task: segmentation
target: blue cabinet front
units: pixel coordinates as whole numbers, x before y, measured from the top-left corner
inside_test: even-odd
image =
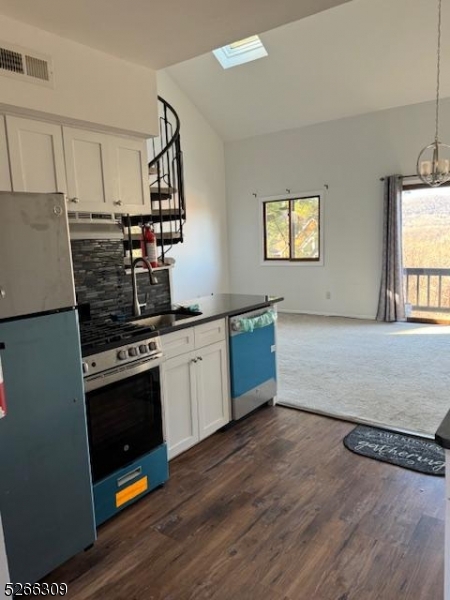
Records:
[[[168,478],[168,461],[166,444],[164,443],[149,453],[141,457],[126,467],[101,480],[94,484],[94,500],[96,524],[99,525],[149,492],[166,482]]]
[[[0,323],[0,341],[5,344],[2,357],[7,406],[7,416],[0,420],[0,508],[3,524],[11,581],[22,582],[35,582],[65,561],[94,542],[95,530],[86,425],[86,420],[77,317],[75,310]]]

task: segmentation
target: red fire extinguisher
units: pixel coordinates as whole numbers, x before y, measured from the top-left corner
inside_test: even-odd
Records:
[[[3,376],[1,360],[1,354],[0,357],[0,419],[5,416],[6,416],[6,399],[4,383]],[[4,343],[0,343],[0,350],[3,350],[5,347]]]
[[[157,252],[156,238],[155,234],[152,229],[150,224],[144,224],[143,233],[143,241],[145,250],[144,254],[149,261],[152,267],[158,267]]]

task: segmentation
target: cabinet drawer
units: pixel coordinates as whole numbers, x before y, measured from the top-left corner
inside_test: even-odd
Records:
[[[162,347],[165,360],[190,351],[195,348],[194,339],[194,329],[191,327],[162,335]]]
[[[197,349],[202,347],[225,339],[226,327],[225,319],[219,319],[217,320],[202,324],[195,327],[195,348]]]

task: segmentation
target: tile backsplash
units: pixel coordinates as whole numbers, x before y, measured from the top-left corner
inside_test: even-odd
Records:
[[[89,303],[91,319],[96,320],[103,320],[113,314],[132,315],[132,292],[131,275],[125,272],[123,264],[123,246],[121,240],[98,240],[86,239],[84,240],[71,240],[75,285],[78,304]],[[169,269],[160,269],[155,274],[158,280],[158,285],[150,285],[148,273],[137,273],[138,292],[140,301],[147,300],[147,310],[155,310],[167,308],[171,305],[169,277]]]

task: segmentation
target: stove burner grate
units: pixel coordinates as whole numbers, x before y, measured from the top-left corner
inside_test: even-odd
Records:
[[[155,326],[142,326],[130,323],[108,322],[98,323],[91,322],[80,324],[80,329],[81,345],[83,353],[95,350],[101,351],[110,347],[124,345],[136,338],[150,333],[155,331]]]

